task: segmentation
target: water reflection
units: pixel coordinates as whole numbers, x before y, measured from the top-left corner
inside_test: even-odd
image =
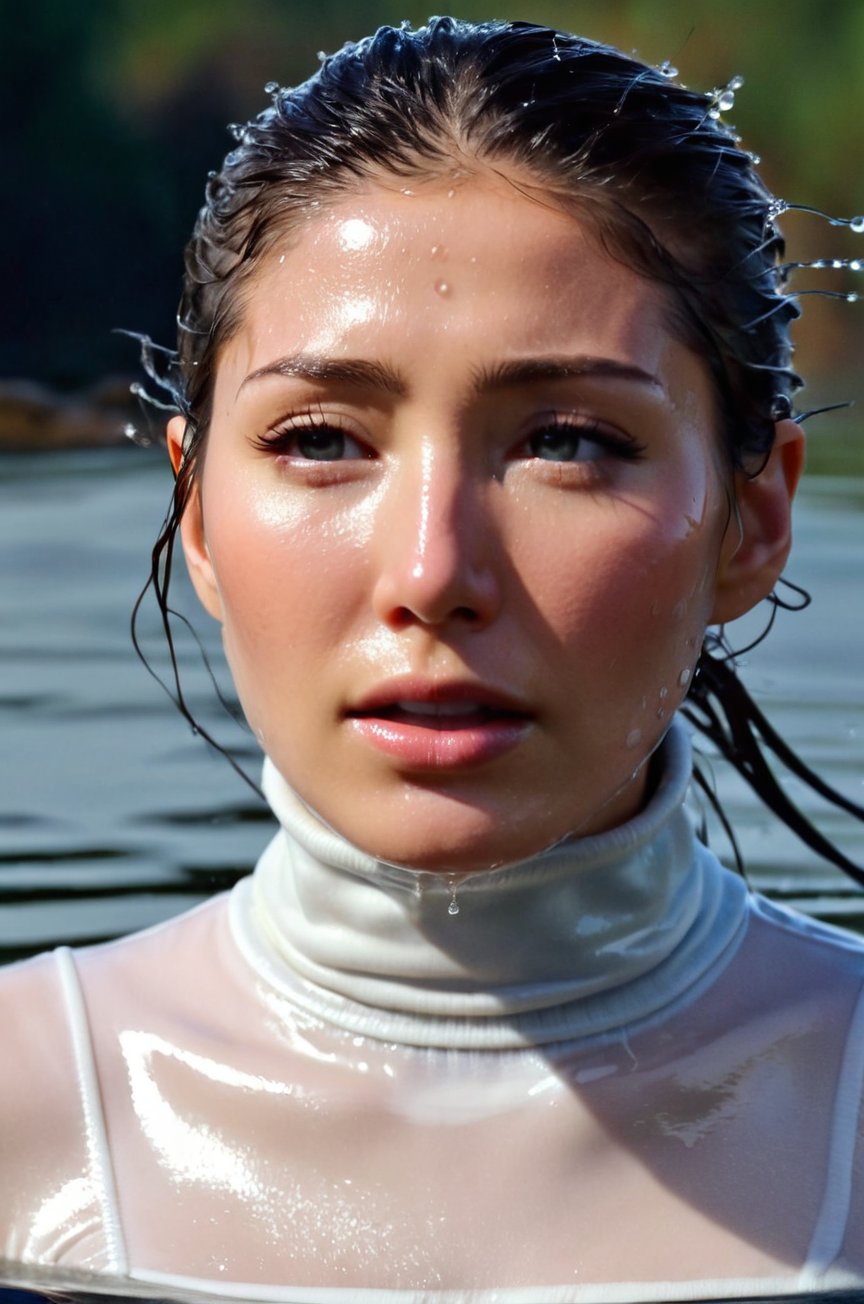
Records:
[[[193,737],[162,692],[136,661],[129,639],[128,620],[170,492],[168,472],[159,453],[132,449],[4,458],[0,464],[0,548],[6,564],[0,577],[0,659],[3,665],[0,707],[4,759],[0,825],[0,958],[10,959],[61,941],[91,942],[156,922],[227,886],[252,865],[272,826],[269,814],[224,762]],[[864,696],[859,649],[864,631],[859,577],[864,565],[864,482],[815,479],[805,483],[797,518],[798,542],[788,574],[816,595],[808,612],[781,615],[767,645],[749,655],[744,673],[770,718],[813,766],[855,800],[864,800]],[[838,922],[864,927],[864,899],[840,873],[823,866],[752,799],[743,782],[718,764],[717,786],[738,831],[753,884]],[[181,637],[184,683],[191,706],[203,724],[234,749],[255,777],[260,763],[254,738],[222,712],[191,638]],[[788,791],[853,858],[863,859],[861,826],[823,808],[793,779]],[[220,656],[217,628],[197,608],[178,567],[177,606],[189,612],[217,666]],[[162,674],[169,668],[155,615],[144,620],[147,647]],[[761,614],[732,633],[739,646],[750,641]]]

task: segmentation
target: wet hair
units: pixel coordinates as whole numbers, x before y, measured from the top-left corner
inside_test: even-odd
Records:
[[[718,432],[730,468],[755,475],[771,451],[775,421],[792,413],[792,396],[802,382],[792,367],[789,328],[800,307],[786,286],[788,272],[777,218],[786,206],[773,199],[722,113],[732,106],[737,79],[708,95],[675,84],[667,67],[653,68],[599,43],[528,22],[464,22],[438,17],[419,29],[386,27],[326,58],[314,76],[296,88],[267,87],[272,103],[248,124],[232,128],[237,142],[219,171],[212,173],[187,251],[176,354],[145,347],[145,365],[186,419],[184,451],[169,518],[153,552],[152,578],[170,645],[168,586],[175,537],[205,445],[219,354],[238,328],[262,262],[318,209],[346,193],[380,181],[407,189],[419,179],[453,179],[491,169],[534,198],[575,213],[612,257],[667,289],[668,329],[707,362],[714,379]],[[763,759],[757,736],[777,751],[766,724],[735,676],[731,658],[718,643],[704,648],[685,711],[766,800],[810,845],[854,874],[859,872],[792,808]],[[175,701],[189,718],[175,665]]]

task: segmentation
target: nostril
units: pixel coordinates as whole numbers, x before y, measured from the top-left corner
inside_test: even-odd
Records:
[[[404,606],[400,606],[393,609],[390,615],[390,626],[398,631],[418,622],[433,625],[455,620],[470,624],[478,623],[481,615],[474,608],[467,606],[458,606],[449,611],[442,620],[427,613]]]

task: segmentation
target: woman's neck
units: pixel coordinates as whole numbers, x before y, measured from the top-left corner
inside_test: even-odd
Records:
[[[695,840],[682,804],[690,776],[690,748],[684,728],[676,723],[661,748],[654,794],[638,817],[602,835],[565,841],[528,860],[462,877],[391,866],[352,846],[310,812],[268,762],[264,789],[283,828],[265,852],[251,881],[240,887],[233,908],[234,933],[247,956],[266,977],[316,1013],[354,1031],[421,1045],[502,1047],[566,1039],[607,1030],[623,1021],[649,1017],[712,965],[733,940],[740,923],[743,887],[717,867]]]

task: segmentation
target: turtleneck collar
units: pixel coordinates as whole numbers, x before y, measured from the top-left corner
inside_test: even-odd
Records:
[[[745,890],[695,839],[682,804],[691,774],[690,743],[683,725],[675,722],[658,753],[660,778],[649,804],[630,822],[601,835],[566,841],[527,860],[459,877],[393,866],[353,847],[305,806],[268,761],[264,765],[264,791],[282,827],[251,875],[235,888],[231,927],[242,952],[261,977],[309,1011],[352,1032],[422,1046],[500,1048],[540,1044],[600,1033],[649,1017],[689,990],[729,954],[743,926]]]

